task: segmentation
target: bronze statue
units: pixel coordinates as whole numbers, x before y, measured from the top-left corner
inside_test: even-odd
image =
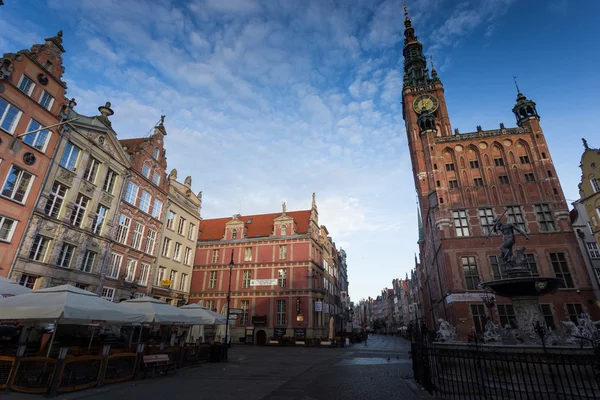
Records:
[[[501,232],[503,240],[503,242],[500,248],[504,262],[509,266],[513,260],[513,247],[515,243],[515,231],[517,232],[526,238],[526,240],[530,240],[530,238],[526,233],[513,223],[509,222],[502,222],[500,217],[493,220],[494,225],[491,232]]]

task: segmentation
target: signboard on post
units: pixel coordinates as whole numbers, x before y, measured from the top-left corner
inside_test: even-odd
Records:
[[[250,285],[251,287],[260,286],[272,286],[277,285],[277,279],[251,279],[250,281]]]

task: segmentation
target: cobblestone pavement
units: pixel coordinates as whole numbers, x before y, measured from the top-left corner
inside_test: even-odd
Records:
[[[59,399],[118,400],[145,399],[204,399],[227,400],[239,399],[250,400],[342,400],[415,399],[431,398],[412,381],[412,368],[408,353],[410,345],[406,340],[392,336],[374,335],[368,340],[367,347],[362,343],[345,348],[305,348],[238,346],[231,349],[228,363],[205,364],[180,370],[173,376],[127,382],[59,396]],[[6,398],[10,400],[33,399],[33,395],[12,393]]]

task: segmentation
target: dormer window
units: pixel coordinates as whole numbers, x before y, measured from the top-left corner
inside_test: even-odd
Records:
[[[157,160],[158,159],[158,155],[159,151],[158,147],[155,147],[153,151],[153,158]]]
[[[232,229],[232,236],[231,234],[232,240],[235,240],[237,237],[237,229]]]
[[[281,225],[281,236],[286,236],[287,234],[287,226],[285,225]]]

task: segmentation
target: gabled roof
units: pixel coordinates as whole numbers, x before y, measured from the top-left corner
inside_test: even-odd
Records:
[[[251,215],[245,216],[239,216],[237,219],[244,223],[247,229],[246,234],[246,238],[267,237],[272,234],[274,225],[273,221],[282,215],[281,213],[272,213],[270,214]],[[225,227],[227,222],[232,221],[232,217],[225,217],[227,218],[205,219],[200,222],[198,241],[214,241],[221,240],[225,233]],[[296,224],[295,232],[298,234],[304,234],[308,233],[311,210],[289,211],[285,214],[293,219]]]

